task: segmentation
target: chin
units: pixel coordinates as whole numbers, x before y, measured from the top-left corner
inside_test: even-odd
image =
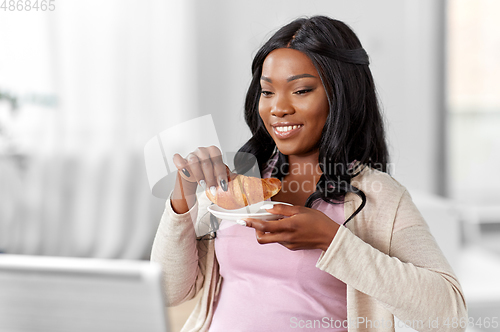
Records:
[[[289,155],[294,153],[293,149],[291,149],[285,146],[279,144],[275,142],[276,146],[280,153],[284,155]]]
[[[301,153],[301,151],[296,150],[296,149],[284,147],[279,145],[277,145],[278,150],[284,155],[288,156],[291,155],[300,155]]]
[[[315,148],[307,149],[309,148],[301,149],[297,149],[296,147],[284,146],[279,144],[275,144],[280,152],[284,155],[288,156],[292,155],[297,156],[307,156],[316,153],[318,153],[319,149],[313,149]]]

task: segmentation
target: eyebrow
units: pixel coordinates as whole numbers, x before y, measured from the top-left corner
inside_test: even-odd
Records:
[[[287,78],[287,82],[292,82],[290,81],[296,80],[302,78],[310,77],[311,78],[316,78],[316,76],[310,74],[304,73],[306,74],[302,74],[291,76]],[[265,76],[261,76],[261,80],[268,81],[266,82],[272,83],[272,80],[269,78]]]

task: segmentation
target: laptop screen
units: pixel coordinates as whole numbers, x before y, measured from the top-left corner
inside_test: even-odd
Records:
[[[39,332],[73,331],[116,332],[136,331],[168,332],[168,325],[162,294],[160,266],[146,261],[130,261],[14,255],[0,255],[0,331]]]

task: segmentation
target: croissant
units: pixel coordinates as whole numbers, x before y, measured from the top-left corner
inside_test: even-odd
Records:
[[[224,192],[219,185],[214,196],[209,190],[206,190],[206,194],[210,201],[222,208],[230,210],[237,209],[266,200],[279,192],[281,188],[281,180],[274,178],[267,178],[263,179],[241,175],[240,174],[236,175],[232,174],[231,176],[228,176],[228,190]]]

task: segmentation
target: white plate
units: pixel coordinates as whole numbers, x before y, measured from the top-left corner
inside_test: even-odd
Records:
[[[270,213],[265,210],[261,210],[260,207],[265,204],[282,204],[292,206],[291,204],[282,202],[270,201],[264,201],[240,209],[230,210],[224,209],[214,204],[208,207],[208,211],[218,218],[228,220],[234,220],[232,221],[248,218],[252,218],[264,220],[274,220],[283,218],[284,216]]]

